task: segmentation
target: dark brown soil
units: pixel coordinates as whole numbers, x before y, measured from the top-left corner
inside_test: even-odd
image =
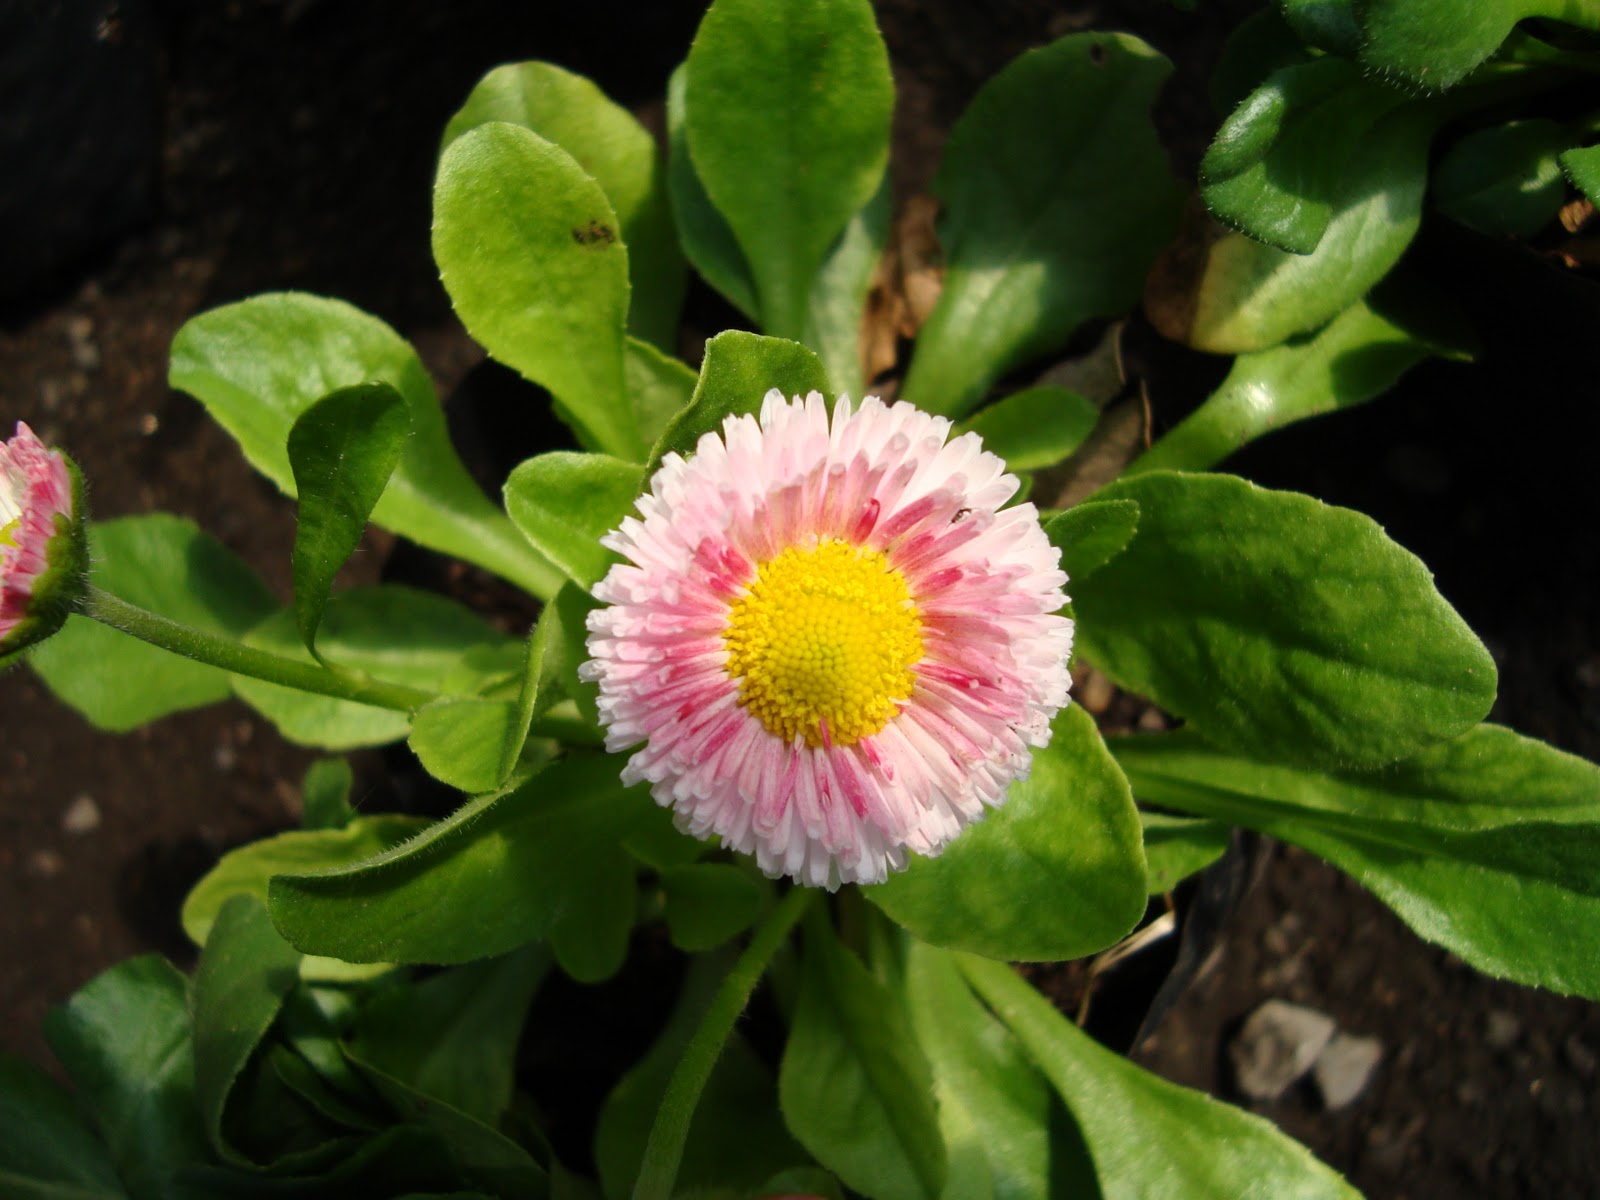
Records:
[[[255,566],[286,600],[293,513],[189,399],[166,389],[165,356],[173,332],[193,312],[263,290],[295,287],[344,297],[382,316],[415,342],[447,395],[481,357],[454,321],[428,255],[428,193],[437,132],[479,75],[500,61],[541,56],[594,76],[616,98],[656,122],[667,73],[687,47],[701,4],[604,1],[562,6],[477,0],[449,5],[398,5],[374,0],[121,4],[149,38],[164,116],[155,215],[116,243],[33,288],[0,324],[0,415],[22,418],[77,457],[99,518],[164,509],[191,516]],[[1373,1087],[1345,1111],[1325,1113],[1302,1091],[1262,1110],[1376,1197],[1594,1195],[1600,1164],[1588,1105],[1600,1050],[1600,1008],[1485,979],[1416,939],[1359,888],[1297,851],[1268,847],[1264,876],[1231,922],[1209,970],[1135,1053],[1169,1077],[1228,1095],[1224,1041],[1260,999],[1275,995],[1323,1008],[1348,1030],[1382,1038],[1386,1055]],[[1595,412],[1566,384],[1593,301],[1530,285],[1547,307],[1505,300],[1537,265],[1499,247],[1462,246],[1446,238],[1421,247],[1435,265],[1489,260],[1493,276],[1460,279],[1457,295],[1514,330],[1486,353],[1483,370],[1425,367],[1401,397],[1267,442],[1240,462],[1244,474],[1371,511],[1438,571],[1441,587],[1492,645],[1504,674],[1497,719],[1594,758],[1600,751],[1600,653],[1595,630]],[[46,1062],[38,1025],[45,1009],[110,963],[151,947],[186,960],[175,905],[220,850],[292,822],[307,754],[236,703],[173,718],[128,736],[97,735],[22,670],[5,676],[0,716],[0,1047]],[[1234,5],[1203,4],[1193,15],[1164,4],[879,3],[902,97],[896,131],[903,195],[926,183],[946,129],[981,82],[1015,53],[1073,28],[1128,28],[1147,36],[1179,65],[1160,114],[1178,165],[1192,169],[1209,130],[1203,80]],[[1158,422],[1175,420],[1216,365],[1169,355],[1155,380]],[[383,760],[363,758],[360,787],[378,789]],[[375,574],[384,543],[376,540],[355,571]]]

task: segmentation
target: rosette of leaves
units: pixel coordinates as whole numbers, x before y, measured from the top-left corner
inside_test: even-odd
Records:
[[[450,447],[427,372],[399,333],[338,301],[294,294],[259,297],[197,316],[177,336],[172,374],[301,507],[290,605],[193,524],[157,515],[94,527],[97,585],[163,615],[373,688],[367,701],[311,695],[169,655],[78,618],[31,660],[57,694],[109,730],[238,694],[293,739],[334,751],[401,740],[462,802],[441,820],[353,813],[347,767],[332,759],[305,781],[305,827],[234,850],[194,889],[183,915],[201,958],[192,982],[153,957],[114,967],[52,1015],[48,1034],[77,1095],[22,1064],[0,1063],[0,1106],[27,1137],[0,1139],[0,1180],[19,1195],[407,1194],[517,1196],[1006,1196],[1351,1195],[1343,1180],[1261,1119],[1148,1075],[1094,1043],[1007,964],[1079,958],[1112,948],[1142,920],[1148,898],[1215,859],[1233,826],[1293,841],[1351,873],[1423,935],[1492,975],[1598,997],[1600,771],[1483,720],[1495,695],[1495,665],[1416,559],[1362,514],[1206,471],[1237,446],[1287,421],[1365,401],[1448,340],[1417,319],[1402,289],[1371,292],[1416,228],[1433,138],[1481,101],[1567,70],[1526,41],[1435,97],[1368,80],[1352,47],[1384,42],[1336,4],[1286,10],[1315,48],[1273,32],[1266,84],[1234,61],[1232,94],[1248,94],[1207,161],[1207,197],[1266,242],[1220,242],[1203,276],[1252,281],[1250,294],[1209,291],[1195,307],[1239,355],[1215,396],[1118,479],[1048,520],[1071,584],[1081,658],[1183,722],[1175,733],[1107,740],[1082,708],[1068,707],[1009,801],[935,859],[836,900],[771,883],[715,847],[685,837],[603,752],[592,690],[579,679],[589,589],[611,563],[597,539],[627,513],[659,460],[780,390],[860,391],[863,312],[890,225],[886,172],[894,87],[866,0],[716,0],[669,89],[666,157],[631,116],[582,79],[543,62],[497,68],[445,130],[434,191],[434,254],[458,315],[490,355],[545,388],[582,449],[536,454],[511,473],[499,504],[476,489]],[[1086,33],[1029,52],[987,84],[953,131],[935,185],[944,282],[912,344],[903,393],[970,425],[1034,487],[1105,425],[1098,405],[1033,373],[1092,323],[1128,312],[1179,219],[1180,196],[1149,121],[1168,64],[1136,37]],[[573,1149],[512,1069],[529,1010],[558,979],[604,982],[650,943],[682,957],[681,979],[653,1045],[614,1077],[589,1137]],[[368,521],[496,572],[542,601],[534,628],[515,639],[453,600],[390,586],[335,591],[334,577]],[[762,329],[714,335],[697,369],[671,355],[687,266]],[[758,986],[772,1002],[768,1034],[735,1025]]]

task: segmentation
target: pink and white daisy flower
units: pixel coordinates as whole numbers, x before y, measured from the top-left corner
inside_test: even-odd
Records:
[[[606,606],[591,614],[584,678],[597,682],[608,750],[636,748],[622,772],[627,783],[646,781],[683,831],[753,854],[763,872],[819,886],[881,882],[913,853],[935,856],[964,828],[1004,801],[1008,784],[1028,774],[1032,748],[1047,745],[1052,717],[1068,702],[1072,622],[1060,614],[1065,576],[1030,503],[1002,509],[1020,484],[971,432],[949,441],[951,423],[903,403],[838,400],[831,421],[820,393],[788,402],[776,389],[766,395],[760,415],[727,418],[721,435],[705,434],[690,459],[668,454],[633,516],[602,541],[624,557],[593,590]]]
[[[81,489],[63,453],[47,449],[26,424],[18,422],[14,438],[0,443],[0,655],[7,655],[58,630],[83,588],[86,555],[81,516]]]

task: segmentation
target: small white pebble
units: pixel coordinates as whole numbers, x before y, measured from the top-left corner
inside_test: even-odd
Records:
[[[73,835],[85,835],[98,829],[102,820],[101,813],[92,796],[85,792],[77,795],[65,811],[61,819],[61,827],[64,832]]]

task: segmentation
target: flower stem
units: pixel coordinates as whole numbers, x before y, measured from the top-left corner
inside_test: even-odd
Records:
[[[190,627],[130,603],[91,585],[80,608],[83,614],[159,648],[229,672],[304,691],[371,706],[409,712],[436,698],[433,693],[402,685],[348,676],[323,667],[244,645],[238,641]]]
[[[716,1061],[768,963],[818,892],[814,888],[792,887],[757,930],[744,952],[729,970],[679,1060],[663,1096],[643,1156],[640,1172],[633,1193],[633,1200],[669,1200],[676,1177],[693,1114]]]

